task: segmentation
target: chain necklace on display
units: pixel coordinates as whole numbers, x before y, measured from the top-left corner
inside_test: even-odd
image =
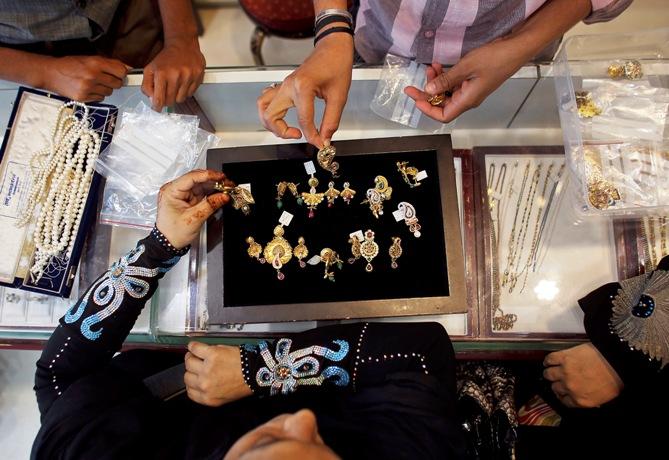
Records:
[[[529,160],[526,165],[521,186],[516,205],[513,222],[507,245],[509,253],[510,254],[514,251],[516,227],[520,208],[522,203],[522,199],[529,175],[530,165]],[[509,262],[509,257],[507,254],[507,264],[502,279],[501,285],[505,286],[509,280],[510,269]],[[509,196],[512,193],[510,188]]]
[[[54,257],[68,257],[76,237],[80,221],[84,210],[89,187],[94,173],[94,163],[99,153],[101,141],[99,136],[89,125],[89,111],[86,105],[76,102],[67,102],[59,110],[50,145],[34,154],[31,160],[33,182],[28,197],[28,204],[17,225],[24,226],[30,222],[36,210],[39,212],[33,234],[35,249],[33,264],[30,270],[32,280],[35,284],[45,273]],[[77,107],[82,113],[79,117],[74,114]]]
[[[502,164],[494,189],[492,187],[494,180],[495,164],[493,163],[489,166],[488,187],[488,194],[491,224],[491,229],[490,233],[492,257],[491,282],[492,300],[492,327],[494,331],[503,330],[510,330],[517,319],[516,314],[505,314],[500,305],[500,290],[499,265],[498,230],[501,226],[500,221],[500,208],[507,168],[506,162]],[[495,213],[496,219],[492,218]]]
[[[529,222],[543,164],[539,163],[536,167],[530,184],[524,206],[520,227],[520,231],[518,235],[517,240],[514,245],[514,250],[509,255],[509,259],[507,264],[509,268],[509,275],[507,280],[509,284],[509,293],[512,293],[515,288],[518,277],[517,273],[524,248],[529,226]]]

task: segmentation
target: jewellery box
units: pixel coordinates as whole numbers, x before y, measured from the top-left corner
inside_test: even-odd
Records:
[[[0,262],[0,285],[68,298],[71,291],[87,232],[96,213],[97,203],[96,195],[101,179],[96,172],[89,187],[84,209],[75,239],[68,254],[58,261],[51,260],[44,275],[33,284],[29,271],[35,252],[33,240],[34,223],[19,228],[16,224],[27,202],[31,186],[31,159],[35,153],[49,145],[59,109],[68,99],[32,89],[21,87],[18,92],[5,133],[0,151],[0,252],[3,256]],[[88,104],[91,127],[100,135],[101,151],[110,143],[118,108],[105,104]]]
[[[339,164],[338,178],[318,166],[315,149],[305,144],[291,144],[208,150],[207,167],[222,170],[237,184],[249,183],[255,200],[250,215],[246,216],[229,206],[207,222],[207,291],[209,324],[218,324],[339,319],[466,312],[464,264],[450,136],[418,136],[409,137],[336,142],[336,159]],[[264,246],[274,238],[273,232],[284,212],[293,214],[290,224],[283,227],[283,237],[294,248],[302,236],[309,253],[303,268],[294,257],[281,268],[282,276],[278,277],[270,261],[263,264],[248,254],[248,236]],[[329,207],[326,198],[315,208],[311,219],[306,203],[301,204],[289,191],[284,193],[278,207],[277,184],[288,181],[297,184],[298,196],[310,189],[306,163],[313,160],[318,193],[325,193],[331,180],[340,192],[347,181],[356,193],[348,205],[340,196]],[[368,260],[362,257],[350,264],[352,234],[365,235],[369,229],[373,231],[379,254],[371,260],[372,271],[365,270]],[[379,175],[384,177],[392,189],[391,198],[382,202],[384,212],[376,218],[365,200]],[[414,206],[420,227],[419,237],[415,236],[405,219],[393,215],[402,201]],[[422,173],[420,186],[411,187],[398,169],[397,162],[405,162]],[[342,263],[340,270],[335,264],[326,270],[325,264],[312,258],[325,248],[336,250]],[[398,268],[393,268],[389,251],[395,237],[401,238],[402,254],[396,261]],[[333,280],[328,279],[327,271],[334,274]]]

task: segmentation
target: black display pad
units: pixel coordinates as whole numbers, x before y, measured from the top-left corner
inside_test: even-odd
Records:
[[[225,293],[224,307],[258,305],[311,303],[325,301],[342,301],[447,296],[449,292],[436,151],[352,155],[340,159],[339,178],[333,179],[330,173],[317,167],[318,192],[326,191],[329,180],[334,180],[336,189],[341,190],[345,179],[358,194],[348,205],[339,197],[331,208],[325,201],[317,207],[314,218],[309,218],[306,205],[300,205],[288,190],[283,198],[283,208],[277,209],[276,184],[280,181],[299,183],[298,191],[308,191],[304,160],[277,160],[222,164],[222,170],[237,183],[250,183],[256,202],[251,215],[246,217],[230,207],[225,208],[223,220],[223,266],[236,268],[224,270],[223,287]],[[335,282],[324,279],[324,264],[311,265],[301,268],[294,257],[282,270],[286,279],[277,280],[276,272],[269,263],[261,264],[247,255],[246,237],[251,236],[263,246],[273,238],[272,232],[284,210],[294,215],[291,224],[285,228],[285,238],[295,247],[299,236],[303,236],[310,253],[306,261],[325,247],[333,248],[344,262],[342,270],[335,269]],[[373,272],[365,271],[366,262],[362,257],[352,265],[345,261],[351,256],[348,240],[350,233],[360,230],[364,233],[368,229],[375,231],[375,241],[379,246],[379,255],[372,260]],[[386,177],[393,189],[391,199],[384,202],[384,213],[376,219],[366,204],[362,204],[367,188],[374,188],[374,179],[378,174]],[[397,222],[392,214],[402,200],[414,204],[421,228],[421,237],[415,238],[403,220]],[[411,165],[429,175],[418,187],[411,188],[404,181],[396,166],[396,161],[409,161]],[[401,237],[403,253],[398,260],[398,269],[392,269],[388,251],[393,236]]]
[[[330,209],[325,201],[318,206],[312,219],[308,218],[308,207],[298,204],[290,192],[285,193],[281,210],[277,206],[275,185],[281,181],[299,183],[299,192],[308,191],[308,175],[304,167],[306,161],[313,161],[319,183],[316,191],[324,193],[332,176],[317,165],[315,148],[304,144],[290,144],[214,149],[207,153],[207,168],[221,169],[237,184],[250,184],[256,202],[249,217],[229,206],[208,220],[206,240],[207,306],[210,326],[222,324],[357,318],[466,312],[462,247],[450,136],[417,136],[399,138],[341,141],[335,143],[340,170],[334,187],[341,192],[345,180],[358,193],[348,206],[340,197]],[[269,263],[262,264],[248,256],[246,238],[251,236],[264,247],[273,237],[273,230],[284,210],[295,216],[283,235],[294,248],[300,235],[305,238],[309,253],[307,261],[324,247],[336,249],[344,263],[341,270],[335,268],[335,282],[324,279],[324,264],[308,265],[302,269],[294,257],[282,269],[286,279],[280,281]],[[349,235],[359,230],[364,233],[368,228],[374,231],[380,254],[372,261],[374,271],[366,272],[364,258],[349,265],[350,252]],[[393,190],[391,199],[384,202],[384,214],[377,219],[372,214],[367,204],[361,204],[376,175],[385,176]],[[415,238],[403,220],[396,221],[392,214],[402,200],[415,206],[421,229],[421,238]],[[396,161],[405,161],[428,174],[419,187],[410,188],[397,169]],[[397,269],[392,269],[388,250],[393,236],[401,237],[403,252]]]

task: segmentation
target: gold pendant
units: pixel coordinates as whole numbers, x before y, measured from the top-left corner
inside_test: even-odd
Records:
[[[308,249],[305,244],[305,240],[303,237],[299,237],[297,246],[293,250],[293,255],[298,259],[300,267],[303,268],[306,266],[306,263],[302,260],[307,257],[309,253]]]
[[[399,172],[401,173],[405,182],[412,188],[416,187],[421,185],[421,183],[415,179],[419,172],[417,168],[409,166],[407,161],[398,162],[396,164]]]
[[[392,243],[390,247],[388,252],[391,259],[391,268],[396,269],[398,268],[397,259],[399,259],[403,252],[401,245],[401,238],[397,237],[391,237]]]
[[[315,215],[315,209],[324,199],[325,193],[319,193],[315,190],[319,183],[318,179],[317,179],[312,175],[308,182],[310,188],[310,192],[302,192],[301,196],[303,201],[307,206],[309,210],[308,217],[312,219]]]
[[[374,271],[371,262],[378,254],[379,248],[378,244],[374,241],[375,233],[371,230],[368,229],[365,233],[365,241],[361,243],[360,248],[362,257],[364,257],[368,262],[365,269],[368,272]]]
[[[383,215],[383,201],[390,199],[392,192],[392,187],[389,186],[387,179],[383,176],[376,176],[375,181],[375,187],[367,190],[366,199],[361,204],[368,203],[372,214],[377,218],[381,215]]]
[[[340,195],[344,201],[347,205],[350,204],[350,203],[356,194],[356,191],[350,188],[350,183],[348,182],[344,182],[343,187],[344,185],[344,189],[342,190]]]
[[[336,199],[340,196],[341,192],[338,190],[334,188],[334,182],[330,181],[328,185],[328,189],[324,194],[324,195],[328,202],[328,207],[332,207],[333,206]]]
[[[339,169],[339,163],[333,160],[336,155],[336,151],[335,147],[331,145],[327,145],[318,151],[317,156],[317,161],[322,168],[330,172],[334,178],[338,177],[337,173]]]
[[[289,242],[283,238],[284,230],[282,225],[277,225],[273,230],[274,237],[265,247],[263,254],[266,260],[270,262],[277,271],[277,278],[282,281],[285,277],[281,270],[284,265],[289,262],[293,255],[293,249]]]
[[[320,260],[325,264],[324,274],[323,278],[333,282],[335,281],[335,277],[334,268],[331,272],[330,269],[336,265],[337,268],[341,270],[343,263],[338,254],[333,250],[329,248],[324,248],[320,254]]]

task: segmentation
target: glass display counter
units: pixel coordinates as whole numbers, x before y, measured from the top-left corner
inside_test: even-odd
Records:
[[[466,113],[450,127],[464,263],[466,313],[373,319],[377,321],[437,321],[443,324],[454,339],[456,349],[462,357],[531,357],[584,340],[578,298],[603,283],[638,273],[650,259],[656,260],[666,248],[659,220],[645,222],[577,221],[568,212],[557,185],[568,176],[561,173],[564,152],[551,66],[524,66],[477,108]],[[206,228],[188,256],[183,258],[162,281],[126,346],[183,346],[191,337],[210,342],[234,342],[316,327],[323,321],[210,324],[210,303],[207,297],[207,232]],[[254,102],[264,87],[289,75],[290,68],[210,69],[206,71],[204,82],[192,100],[173,109],[201,116],[201,126],[220,135],[224,147],[256,146],[285,143],[261,127]],[[350,95],[334,141],[412,136],[431,134],[398,125],[374,115],[368,108],[381,72],[381,68],[356,68],[353,73]],[[3,304],[0,319],[0,343],[8,346],[37,347],[47,338],[61,311],[69,304],[64,300],[51,300],[47,309],[36,299],[25,298],[18,309]],[[86,285],[146,232],[96,224],[79,271],[79,286]],[[121,107],[135,105],[140,99],[141,75],[129,75],[126,85],[105,101]],[[0,127],[3,131],[17,88],[15,84],[0,81]],[[513,293],[493,280],[493,270],[503,274],[510,259],[517,279]],[[516,319],[510,328],[496,328],[504,314]],[[532,198],[542,197],[551,206],[524,206]],[[506,170],[505,184],[496,185],[503,163]],[[526,168],[528,176],[524,190],[520,190]],[[291,110],[287,124],[297,123]],[[322,103],[318,101],[315,113],[322,113]],[[517,209],[516,231],[511,230]],[[3,299],[12,292],[4,290]],[[515,177],[515,187],[509,185]]]

